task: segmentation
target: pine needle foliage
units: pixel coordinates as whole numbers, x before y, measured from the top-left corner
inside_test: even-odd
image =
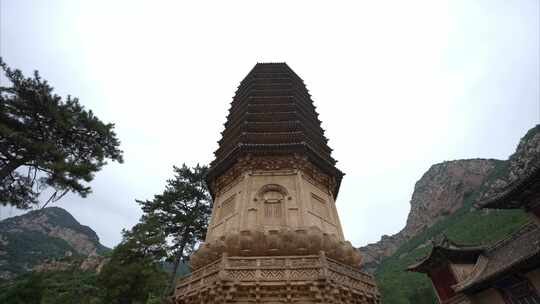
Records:
[[[69,96],[65,99],[53,93],[53,88],[35,71],[33,77],[25,77],[20,70],[12,70],[0,57],[0,66],[9,85],[0,84],[0,205],[13,205],[14,207],[27,209],[39,203],[38,199],[41,192],[48,188],[54,191],[45,204],[57,200],[70,191],[85,197],[92,191],[88,184],[109,159],[121,163],[123,152],[119,149],[120,143],[114,131],[114,124],[101,122],[91,110],[87,110],[80,104],[78,99]]]
[[[184,164],[180,167],[173,166],[174,177],[168,180],[162,194],[155,195],[152,200],[137,200],[146,216],[157,218],[167,239],[167,259],[174,264],[167,290],[163,293],[167,294],[172,290],[179,265],[186,261],[197,245],[204,239],[212,209],[212,200],[205,180],[208,170],[208,166],[202,166],[198,164],[192,168]]]

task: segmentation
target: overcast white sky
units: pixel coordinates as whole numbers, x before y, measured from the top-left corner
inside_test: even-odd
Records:
[[[0,0],[0,54],[11,67],[22,69],[28,76],[35,68],[54,86],[60,95],[72,94],[106,122],[114,122],[125,153],[125,164],[110,164],[97,174],[92,184],[93,194],[85,199],[70,195],[56,204],[96,231],[105,245],[112,246],[119,242],[121,229],[135,225],[141,213],[134,199],[148,199],[162,190],[166,179],[172,176],[172,165],[206,163],[212,160],[232,97],[239,83],[256,62],[285,61],[303,78],[311,93],[340,169],[346,173],[337,203],[346,237],[356,246],[376,241],[384,234],[394,234],[404,227],[414,184],[431,165],[442,161],[467,158],[507,158],[526,131],[540,121],[540,9],[538,0],[508,1],[326,1],[58,1]],[[1,208],[1,218],[18,214],[11,208]]]

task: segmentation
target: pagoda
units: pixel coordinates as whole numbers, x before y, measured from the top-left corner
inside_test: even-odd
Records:
[[[302,80],[286,63],[258,63],[241,82],[231,104],[225,127],[207,177],[207,182],[213,198],[213,210],[205,241],[190,257],[191,274],[181,279],[176,286],[174,300],[176,304],[214,303],[381,303],[380,296],[372,276],[360,270],[361,256],[344,237],[335,203],[343,174],[336,166],[314,105]]]

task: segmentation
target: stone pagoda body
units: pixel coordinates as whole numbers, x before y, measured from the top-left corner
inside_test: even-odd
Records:
[[[232,102],[222,136],[208,175],[207,180],[214,202],[212,215],[205,241],[190,258],[191,274],[181,279],[176,286],[174,299],[177,304],[213,303],[380,303],[380,296],[372,276],[359,271],[361,256],[344,238],[335,203],[343,173],[337,169],[312,100],[302,80],[284,63],[258,63],[241,83]]]

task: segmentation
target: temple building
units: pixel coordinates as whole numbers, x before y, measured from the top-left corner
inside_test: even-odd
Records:
[[[181,279],[176,286],[174,300],[178,304],[211,303],[381,303],[380,296],[372,276],[360,271],[361,259],[359,254],[344,237],[335,203],[338,194],[343,173],[337,168],[312,100],[302,80],[284,63],[258,63],[242,81],[233,99],[222,136],[208,175],[207,180],[213,199],[213,211],[205,241],[190,258],[191,274]]]
[[[507,187],[505,191],[476,204],[476,208],[515,209],[522,208],[529,214],[530,221],[508,237],[489,246],[468,246],[457,244],[445,238],[434,245],[429,255],[409,267],[408,270],[427,274],[431,280],[440,302],[444,304],[500,304],[540,304],[540,166],[533,166],[528,175],[522,177]]]

